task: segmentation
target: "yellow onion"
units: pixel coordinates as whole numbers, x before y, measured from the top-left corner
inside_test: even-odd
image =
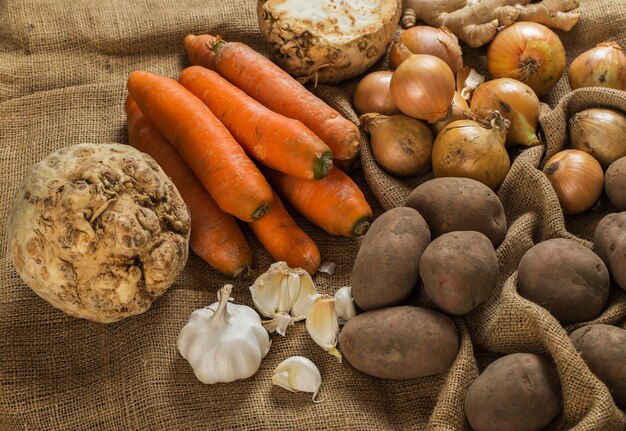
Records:
[[[568,129],[570,141],[570,146],[574,149],[584,151],[592,155],[601,165],[605,170],[614,161],[622,157],[626,156],[626,116],[610,109],[598,108],[593,108],[581,111],[573,115],[568,124]]]
[[[603,171],[598,161],[591,155],[583,151],[572,149],[567,149],[557,153],[550,158],[544,166],[543,171],[550,181],[556,193],[564,214],[571,215],[582,213],[592,207],[598,200],[601,194],[603,186]]]
[[[490,43],[487,53],[487,68],[493,78],[507,77],[519,80],[531,87],[539,97],[548,93],[556,84],[565,70],[566,60],[565,50],[562,43],[557,34],[544,25],[532,22],[516,22],[500,31]]]
[[[520,81],[509,78],[499,78],[482,83],[475,89],[470,105],[470,110],[478,115],[494,110],[498,110],[502,116],[511,122],[506,138],[506,145],[522,145],[530,147],[540,144],[536,131],[539,115],[541,110],[540,101],[532,88]]]
[[[445,61],[454,73],[463,67],[462,50],[458,42],[458,38],[445,27],[438,28],[422,25],[412,27],[403,32],[399,41],[393,44],[390,53],[390,61],[392,66],[396,67],[409,56],[409,53],[418,54],[426,54],[435,56]]]
[[[454,75],[448,65],[442,60],[435,56],[423,54],[413,54],[399,66],[393,73],[390,84],[390,90],[392,99],[401,112],[409,116],[432,123],[443,120],[450,112],[455,90],[455,80]]]
[[[432,154],[432,168],[434,177],[462,177],[471,178],[481,182],[494,190],[501,184],[510,168],[510,160],[505,147],[505,137],[510,122],[495,112],[488,125],[472,119],[454,121],[442,129],[437,136],[433,145]]]
[[[568,80],[571,88],[575,89],[583,87],[599,87],[614,88],[620,90],[626,90],[626,56],[619,44],[608,41],[599,44],[595,47],[584,52],[574,59],[570,65],[568,73]]]
[[[469,109],[466,99],[457,91],[454,95],[451,112],[445,120],[431,124],[431,129],[435,135],[436,134],[439,133],[445,126],[454,121],[467,118],[467,112]]]
[[[391,98],[389,86],[392,74],[392,71],[375,71],[364,76],[358,83],[353,95],[353,103],[356,111],[360,114],[371,112],[387,115],[396,114],[400,112]]]
[[[369,113],[361,116],[360,121],[365,130],[370,134],[370,144],[373,156],[382,169],[394,176],[402,176],[421,175],[427,173],[431,167],[431,153],[433,142],[433,135],[429,128],[422,121],[401,114],[397,115],[387,116],[374,113]]]

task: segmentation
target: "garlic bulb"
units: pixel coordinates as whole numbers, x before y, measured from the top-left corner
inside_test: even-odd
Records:
[[[244,305],[228,304],[233,285],[227,284],[218,291],[218,302],[214,303],[207,307],[193,311],[188,322],[179,333],[178,342],[178,349],[180,353],[191,365],[197,378],[203,383],[210,384],[221,382],[225,383],[250,377],[258,370],[262,359],[269,352],[270,342],[268,333],[264,328],[258,315],[252,308]]]
[[[301,356],[291,356],[277,365],[271,378],[272,384],[283,388],[293,392],[308,392],[313,393],[313,402],[321,402],[315,400],[321,385],[321,375],[317,367],[312,361],[305,357]]]
[[[269,332],[276,332],[284,336],[287,327],[297,321],[305,319],[313,302],[311,296],[317,293],[311,276],[304,270],[300,268],[290,268],[283,260],[272,264],[266,272],[258,277],[250,288],[253,302],[257,310],[264,316],[271,319],[263,322],[263,324]]]
[[[356,316],[356,309],[352,295],[351,286],[344,286],[337,290],[334,295],[334,304],[335,310],[339,323],[344,323]]]
[[[335,298],[329,295],[316,294],[311,297],[314,301],[306,318],[306,329],[313,340],[321,347],[337,358],[341,362],[342,356],[336,346],[339,334],[339,326],[334,304]]]

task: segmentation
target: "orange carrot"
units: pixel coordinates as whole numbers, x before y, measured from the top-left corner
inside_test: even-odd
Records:
[[[324,142],[299,121],[289,118],[270,110],[252,98],[215,72],[201,66],[192,66],[183,70],[179,77],[179,82],[204,102],[217,117],[229,130],[234,137],[250,156],[267,166],[287,174],[306,179],[319,179],[325,177],[332,167],[332,152]]]
[[[191,221],[190,249],[214,268],[229,277],[247,276],[251,270],[253,254],[234,217],[223,212],[203,187],[176,150],[143,114],[133,99],[128,95],[125,106],[130,144],[137,149],[152,156],[174,183],[190,211]]]
[[[188,57],[189,61],[192,65],[201,65],[212,70],[216,70],[215,61],[215,54],[210,47],[218,40],[216,36],[205,34],[199,36],[191,35],[187,35],[184,39],[184,47]]]
[[[210,47],[216,54],[215,63],[217,71],[232,83],[268,108],[287,117],[299,120],[324,141],[331,149],[336,160],[351,160],[357,155],[360,143],[360,133],[358,127],[309,91],[294,78],[269,59],[243,43],[218,41]],[[195,37],[207,37],[203,35]]]
[[[312,275],[317,271],[321,262],[320,252],[316,244],[296,223],[287,211],[279,198],[275,193],[272,207],[262,219],[248,224],[264,247],[276,261],[284,261],[292,268],[302,268]]]
[[[321,228],[331,235],[339,235],[349,237],[363,236],[371,224],[373,213],[362,192],[349,176],[335,166],[326,178],[314,181],[301,179],[268,169],[263,169],[264,173],[278,194],[312,223]]]
[[[175,80],[141,71],[134,71],[128,78],[128,91],[143,113],[175,147],[206,189],[222,210],[246,222],[257,220],[263,216],[271,205],[272,190],[260,171],[224,126],[215,116],[205,104]]]

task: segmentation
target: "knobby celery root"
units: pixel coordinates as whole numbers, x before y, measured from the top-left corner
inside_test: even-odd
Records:
[[[16,269],[22,278],[39,296],[69,315],[104,323],[112,322],[145,312],[154,300],[167,291],[187,261],[190,230],[190,217],[186,206],[176,187],[152,158],[127,145],[115,144],[85,144],[58,149],[33,166],[24,178],[13,203],[8,222],[8,242]]]
[[[564,31],[570,31],[578,21],[580,16],[579,12],[573,12],[579,5],[579,0],[545,0],[534,3],[530,0],[404,0],[404,7],[405,13],[414,14],[417,21],[422,21],[434,27],[445,27],[470,46],[475,48],[486,44],[492,40],[500,27],[511,25],[514,21],[531,21]],[[406,20],[411,24],[414,20]]]

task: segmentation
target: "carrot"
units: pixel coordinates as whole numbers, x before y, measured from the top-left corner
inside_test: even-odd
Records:
[[[219,40],[210,47],[216,53],[215,65],[218,72],[232,83],[268,108],[287,117],[299,120],[324,141],[331,149],[336,160],[350,160],[356,157],[360,143],[360,133],[358,127],[309,91],[294,78],[270,60],[250,47],[242,43]],[[203,35],[196,37],[207,37]]]
[[[200,65],[212,70],[216,70],[215,61],[215,53],[209,48],[217,41],[217,37],[212,35],[204,34],[199,36],[191,35],[187,35],[184,39],[183,44],[189,60],[192,65]]]
[[[192,66],[183,70],[179,77],[179,82],[204,102],[230,132],[249,155],[265,165],[287,174],[306,179],[319,179],[325,177],[332,167],[332,152],[324,142],[299,121],[289,118],[270,110],[252,98],[215,72],[201,66]]]
[[[252,252],[234,217],[223,212],[203,187],[176,150],[143,114],[133,99],[128,95],[125,105],[130,145],[152,157],[172,180],[190,211],[191,221],[190,247],[193,252],[214,268],[226,276],[236,278],[250,274],[253,257]]]
[[[337,235],[349,237],[357,237],[365,234],[371,223],[373,215],[371,209],[362,192],[349,176],[335,166],[326,178],[314,181],[301,179],[268,169],[263,169],[264,173],[276,191],[283,199],[291,204],[295,209],[312,223],[332,235]]]
[[[296,223],[287,211],[279,197],[275,193],[272,207],[263,219],[248,224],[264,247],[276,261],[285,261],[291,268],[302,268],[312,275],[317,271],[321,262],[320,252],[316,244]]]
[[[246,222],[260,219],[271,206],[272,190],[260,171],[220,121],[216,118],[205,104],[175,80],[141,71],[134,71],[128,78],[128,91],[143,113],[175,147],[206,189],[222,210]]]

